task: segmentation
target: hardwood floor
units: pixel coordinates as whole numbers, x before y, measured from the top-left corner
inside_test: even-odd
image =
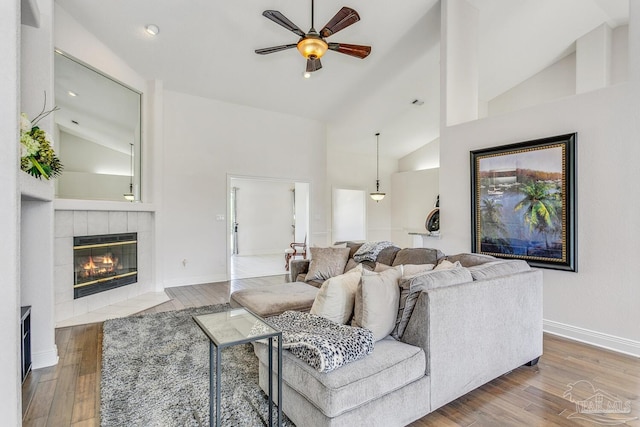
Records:
[[[640,361],[639,359],[546,334],[544,338],[544,353],[537,366],[519,368],[492,381],[413,423],[412,427],[439,426],[594,426],[601,425],[590,419],[567,418],[576,412],[576,404],[563,397],[571,384],[582,380],[587,381],[600,391],[630,405],[631,414],[617,414],[618,417],[636,418],[623,425],[640,427]],[[34,370],[23,384],[23,426],[100,426],[100,380],[102,323],[56,329],[56,339],[60,360],[57,366]],[[170,288],[166,290],[172,300],[143,312],[152,313],[198,306],[228,302],[230,291],[282,283],[285,279],[283,275],[262,278],[233,280],[229,282]]]

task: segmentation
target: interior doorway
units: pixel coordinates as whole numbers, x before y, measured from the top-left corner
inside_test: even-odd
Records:
[[[229,258],[228,269],[230,279],[235,279],[287,274],[285,267],[285,251],[292,242],[303,242],[309,234],[309,183],[285,179],[275,179],[254,177],[230,176],[228,180],[228,225],[229,235],[228,248]]]
[[[365,190],[334,188],[332,200],[332,241],[336,242],[341,241],[362,241],[366,240],[366,202],[367,196]]]

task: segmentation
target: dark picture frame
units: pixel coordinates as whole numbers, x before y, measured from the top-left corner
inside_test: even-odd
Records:
[[[523,259],[532,266],[577,272],[576,219],[576,151],[577,133],[572,133],[496,147],[471,151],[472,237],[472,252],[507,258]]]

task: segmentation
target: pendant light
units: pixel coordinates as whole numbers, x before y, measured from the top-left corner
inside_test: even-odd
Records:
[[[130,177],[129,191],[128,193],[124,193],[124,198],[128,201],[132,202],[135,200],[135,196],[133,192],[133,185],[134,163],[134,158],[133,145],[134,144],[130,143],[130,154],[131,158]]]
[[[379,137],[380,133],[379,132],[375,134],[376,138],[376,192],[370,193],[370,197],[377,202],[385,198],[386,193],[379,191]]]

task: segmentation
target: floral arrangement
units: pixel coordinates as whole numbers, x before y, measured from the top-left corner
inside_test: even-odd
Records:
[[[52,146],[53,141],[49,134],[37,126],[38,122],[53,112],[60,108],[56,107],[46,112],[46,93],[45,96],[45,105],[40,113],[31,121],[25,113],[21,113],[20,125],[21,163],[21,169],[34,177],[48,179],[60,175],[64,167],[56,155]]]

